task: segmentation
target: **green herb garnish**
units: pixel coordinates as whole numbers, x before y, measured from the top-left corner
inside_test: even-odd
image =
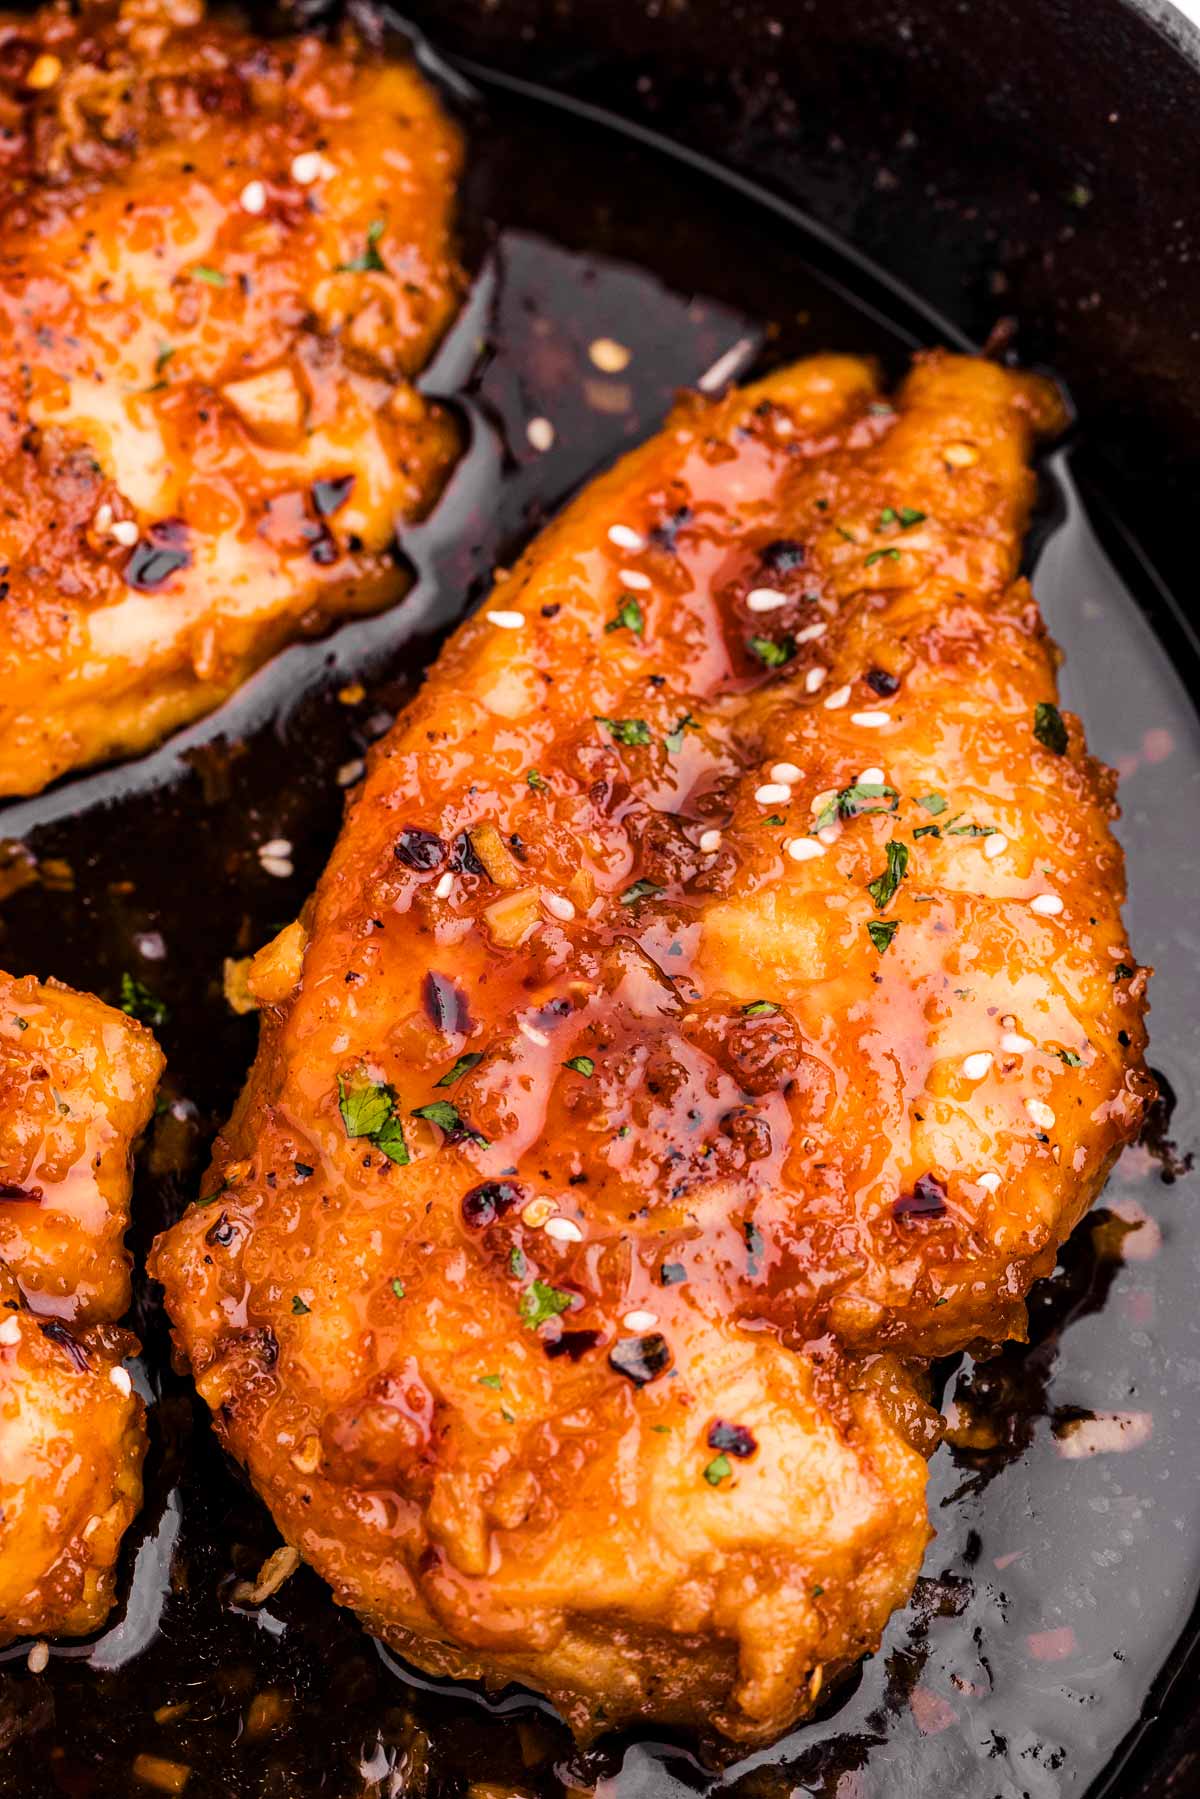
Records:
[[[792,659],[796,648],[794,640],[789,636],[778,643],[766,638],[757,635],[748,640],[747,646],[751,653],[768,668],[776,668],[782,666]]]
[[[395,1110],[395,1093],[389,1084],[372,1082],[365,1072],[361,1071],[351,1084],[338,1076],[339,1109],[347,1136],[353,1138],[366,1138],[396,1165],[407,1165],[410,1160],[400,1119]]]
[[[469,1052],[459,1057],[450,1070],[436,1082],[436,1088],[447,1088],[452,1086],[483,1060],[483,1052]]]
[[[887,864],[885,870],[867,885],[867,889],[878,911],[884,911],[894,897],[906,873],[909,859],[909,852],[907,846],[893,839],[886,847]]]
[[[397,1277],[391,1281],[391,1290],[398,1299],[404,1299],[406,1290],[401,1280]]]
[[[663,889],[655,882],[646,879],[642,879],[637,881],[620,895],[620,902],[624,905],[631,905],[643,898],[661,893]]]
[[[947,808],[948,803],[945,797],[937,792],[932,792],[918,797],[916,803],[931,814],[937,816],[943,813]]]
[[[728,1458],[725,1454],[720,1454],[711,1460],[704,1470],[704,1478],[710,1485],[715,1487],[732,1474],[732,1465]]]
[[[1046,702],[1038,702],[1034,710],[1034,737],[1046,748],[1056,755],[1065,754],[1069,746],[1068,732],[1056,705]]]
[[[813,829],[819,831],[831,825],[839,818],[845,820],[870,813],[895,812],[898,802],[898,795],[895,789],[883,783],[863,783],[859,782],[839,791],[826,805],[819,814]],[[890,801],[887,806],[868,803],[880,799]]]
[[[127,972],[122,972],[120,986],[120,1009],[126,1014],[155,1028],[161,1028],[166,1022],[169,1015],[167,1006],[160,1000],[139,980]]]
[[[588,1055],[579,1055],[568,1059],[564,1062],[563,1066],[578,1073],[585,1078],[591,1078],[595,1071],[595,1061]]]
[[[560,1315],[572,1305],[572,1295],[555,1288],[537,1278],[522,1296],[519,1311],[526,1328],[535,1330],[546,1321]]]
[[[623,594],[614,618],[606,623],[604,628],[606,633],[612,633],[622,629],[627,629],[639,636],[644,635],[644,616],[640,602],[633,595]]]
[[[606,728],[616,742],[629,747],[648,746],[651,742],[650,730],[645,720],[633,718],[612,718],[602,715],[594,715],[595,721]]]
[[[296,1294],[292,1298],[291,1310],[294,1315],[305,1315],[310,1314],[311,1309],[305,1302],[300,1295]]]
[[[535,792],[550,792],[549,785],[536,768],[527,771],[526,780],[529,787]]]
[[[493,1373],[478,1377],[477,1384],[496,1391],[502,1390],[503,1384],[502,1377],[498,1374]]]
[[[228,283],[228,278],[224,273],[208,265],[199,264],[193,267],[191,272],[194,279],[215,287],[225,287]]]
[[[385,272],[386,266],[376,246],[384,231],[384,220],[375,218],[368,226],[366,236],[366,245],[364,251],[350,261],[336,265],[338,272]]]
[[[899,927],[899,921],[888,921],[870,920],[865,927],[873,945],[879,954],[884,954],[890,945]]]
[[[898,561],[900,557],[900,551],[894,547],[873,550],[864,558],[864,566],[869,568],[883,559]]]
[[[766,1000],[758,1000],[740,1007],[740,1011],[744,1016],[753,1017],[772,1016],[779,1013],[780,1008],[777,1003]]]
[[[664,745],[671,754],[679,754],[682,750],[685,733],[688,729],[699,730],[691,715],[685,713],[678,721],[673,730],[664,737]]]
[[[1052,1052],[1068,1067],[1076,1068],[1082,1066],[1082,1058],[1078,1053],[1068,1049],[1057,1049]]]

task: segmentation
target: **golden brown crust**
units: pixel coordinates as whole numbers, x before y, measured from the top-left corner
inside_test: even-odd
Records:
[[[146,1416],[122,1361],[139,1348],[135,1337],[113,1325],[129,1301],[129,1261],[122,1242],[128,1219],[133,1145],[149,1118],[164,1058],[148,1029],[93,997],[62,986],[0,974],[0,1642],[22,1634],[83,1634],[100,1626],[111,1607],[119,1541],[140,1504]]]
[[[459,138],[415,68],[313,37],[259,40],[224,22],[208,24],[192,0],[131,1],[0,18],[0,562],[0,794],[32,792],[73,766],[144,747],[217,703],[282,644],[340,617],[390,605],[408,582],[392,551],[396,526],[422,514],[439,490],[456,449],[451,422],[410,385],[452,316],[461,283],[448,238]]]
[[[211,1194],[156,1245],[153,1264],[201,1390],[289,1538],[380,1634],[429,1667],[542,1686],[582,1731],[634,1716],[711,1725],[742,1741],[769,1737],[810,1706],[824,1678],[871,1647],[912,1586],[927,1534],[922,1492],[931,1421],[900,1362],[1021,1328],[1021,1300],[1137,1125],[1149,1086],[1142,1067],[1144,983],[1121,932],[1122,868],[1109,828],[1112,786],[1054,710],[1054,654],[1016,568],[1032,490],[1031,438],[1057,417],[1052,388],[981,362],[934,355],[920,361],[891,410],[864,362],[814,358],[718,404],[685,403],[664,432],[583,493],[456,636],[375,758],[312,903],[249,970],[244,988],[264,1005],[260,1055],[215,1159]]]

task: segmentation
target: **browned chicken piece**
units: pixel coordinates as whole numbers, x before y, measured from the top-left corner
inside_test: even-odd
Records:
[[[136,1338],[114,1325],[129,1301],[129,1264],[122,1240],[129,1216],[132,1145],[148,1121],[163,1060],[149,1030],[94,998],[61,986],[0,975],[0,1643],[20,1634],[83,1634],[100,1626],[111,1607],[119,1541],[140,1504],[145,1414],[121,1360],[138,1349]]]
[[[152,1265],[223,1441],[244,1461],[284,1534],[384,1639],[425,1668],[542,1688],[582,1734],[638,1717],[764,1740],[804,1713],[837,1671],[871,1648],[911,1588],[927,1537],[923,1459],[935,1437],[912,1360],[1022,1329],[1021,1301],[1137,1126],[1151,1085],[1142,1066],[1145,979],[1124,939],[1111,781],[1055,706],[1055,654],[1017,565],[1032,492],[1031,442],[1060,418],[1050,386],[977,360],[923,357],[890,407],[865,362],[816,358],[716,404],[685,402],[662,434],[585,491],[455,637],[376,755],[313,902],[246,971],[263,1013],[260,1053],[198,1205],[157,1244]]]
[[[164,1060],[149,1030],[91,995],[29,977],[18,979],[0,973],[0,1258],[15,1272],[26,1302],[41,1315],[81,1324],[116,1321],[129,1306],[130,1258],[124,1247],[131,1186],[131,1147],[146,1125]]]
[[[408,583],[395,552],[395,531],[433,503],[456,451],[452,424],[411,386],[455,309],[460,282],[449,239],[459,137],[416,70],[345,38],[255,38],[227,20],[207,24],[197,0],[128,0],[7,15],[0,24],[0,236],[0,794],[31,793],[75,766],[142,749],[215,705],[286,641],[396,601]]]

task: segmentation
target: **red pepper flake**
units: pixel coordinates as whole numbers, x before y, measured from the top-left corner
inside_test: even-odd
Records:
[[[751,1431],[746,1426],[716,1418],[710,1425],[707,1434],[707,1446],[742,1459],[750,1457],[757,1448],[757,1442]]]
[[[609,1360],[611,1366],[639,1387],[650,1383],[668,1371],[673,1359],[669,1345],[659,1332],[642,1336],[619,1339],[610,1353]]]
[[[523,1188],[505,1181],[493,1180],[481,1184],[469,1190],[461,1202],[464,1221],[467,1225],[477,1229],[485,1228],[514,1207],[523,1197]]]

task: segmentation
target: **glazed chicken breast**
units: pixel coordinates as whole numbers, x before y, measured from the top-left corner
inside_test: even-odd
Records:
[[[396,553],[396,530],[432,504],[456,451],[452,424],[411,385],[454,312],[460,285],[448,236],[460,142],[416,69],[346,37],[255,38],[228,22],[206,23],[198,0],[125,0],[125,4],[62,5],[0,19],[0,633],[0,794],[27,794],[78,765],[141,750],[218,703],[281,645],[341,617],[381,609],[402,595],[408,580]]]
[[[1033,491],[1031,444],[1061,416],[1053,388],[990,363],[929,354],[888,404],[868,363],[834,356],[802,363],[717,403],[685,400],[661,434],[584,492],[452,640],[374,758],[314,900],[245,974],[262,1009],[261,1049],[199,1204],[156,1244],[152,1267],[223,1441],[245,1464],[287,1538],[382,1638],[425,1669],[543,1689],[582,1735],[631,1719],[700,1725],[746,1743],[771,1737],[810,1708],[826,1681],[869,1649],[911,1589],[926,1544],[925,1461],[937,1424],[920,1393],[920,1359],[1022,1330],[1022,1296],[1096,1192],[1145,1108],[1143,972],[1125,942],[1112,777],[1087,757],[1078,721],[1056,708],[1055,653],[1017,564]]]
[[[139,1348],[135,1338],[116,1324],[129,1302],[129,1262],[122,1243],[129,1214],[132,1147],[149,1119],[163,1059],[149,1030],[95,998],[52,983],[0,975],[0,1643],[24,1634],[84,1634],[99,1627],[111,1607],[120,1538],[140,1506],[145,1433],[144,1408],[121,1361]]]

